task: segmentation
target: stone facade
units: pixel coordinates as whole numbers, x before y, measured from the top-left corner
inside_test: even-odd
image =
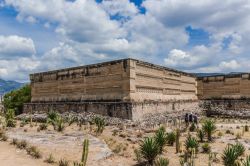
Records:
[[[203,100],[210,99],[235,99],[250,98],[250,76],[249,72],[244,74],[237,74],[221,75],[215,76],[203,77],[197,78],[197,94],[198,98]]]
[[[202,101],[201,108],[208,116],[214,116],[233,117],[250,118],[250,73],[244,73],[242,74],[237,74],[221,75],[205,77],[201,77],[197,78],[197,93],[198,99]]]
[[[183,72],[141,61],[133,59],[123,59],[114,61],[95,64],[40,73],[30,74],[32,93],[32,101],[24,106],[25,112],[32,112],[47,111],[53,109],[60,111],[87,111],[94,112],[99,114],[135,120],[140,119],[147,114],[157,112],[157,113],[170,111],[177,113],[181,111],[192,111],[188,105],[197,105],[196,84],[196,79],[193,75]]]

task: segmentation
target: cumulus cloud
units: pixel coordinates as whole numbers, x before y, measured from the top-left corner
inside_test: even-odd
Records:
[[[0,59],[12,59],[21,56],[30,56],[35,54],[36,52],[33,40],[29,38],[22,37],[14,35],[10,36],[0,36]]]
[[[92,0],[77,0],[73,1],[61,0],[5,0],[5,5],[14,7],[18,14],[16,19],[22,23],[26,22],[34,24],[41,24],[45,29],[53,30],[60,37],[61,43],[56,47],[49,50],[45,50],[41,55],[36,55],[36,51],[32,39],[17,37],[20,42],[12,44],[14,39],[2,48],[0,36],[0,59],[5,65],[0,66],[0,73],[14,73],[14,70],[22,70],[26,73],[41,70],[45,70],[80,65],[100,61],[130,57],[142,59],[153,62],[165,64],[167,66],[193,72],[196,71],[215,71],[249,70],[250,66],[243,60],[247,55],[250,50],[248,46],[250,41],[249,33],[250,7],[250,1],[244,0],[233,1],[233,0],[220,1],[216,0],[207,0],[194,2],[191,0],[144,0],[141,6],[145,8],[146,14],[140,13],[138,7],[133,3],[128,0],[104,0],[98,4]],[[208,44],[189,46],[190,37],[186,31],[187,26],[204,30],[209,34]],[[13,60],[8,57],[13,57],[21,63],[31,63],[30,68],[26,68],[20,65],[15,69],[9,69],[6,65],[11,65]],[[20,58],[29,57],[30,61],[22,59]],[[4,40],[7,41],[7,37],[3,36]],[[225,39],[229,39],[225,44]],[[12,49],[13,45],[17,48]]]
[[[128,19],[132,17],[138,13],[139,11],[137,7],[134,4],[127,0],[118,0],[120,1],[114,0],[104,0],[100,5],[109,15],[123,18]]]
[[[238,69],[240,66],[240,65],[236,60],[232,60],[227,62],[223,61],[219,64],[219,67],[223,70],[231,69],[232,70]]]

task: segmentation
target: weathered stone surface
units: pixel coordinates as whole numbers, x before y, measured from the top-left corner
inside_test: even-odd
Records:
[[[188,105],[193,102],[197,102],[196,89],[196,79],[193,75],[179,71],[137,60],[131,59],[124,59],[115,61],[101,63],[97,64],[59,70],[33,74],[30,75],[32,92],[32,103],[26,104],[24,108],[25,113],[46,112],[51,109],[61,112],[73,111],[78,112],[92,112],[106,116],[117,117],[126,119],[139,120],[146,114],[151,113],[159,113],[175,111],[180,112]]]

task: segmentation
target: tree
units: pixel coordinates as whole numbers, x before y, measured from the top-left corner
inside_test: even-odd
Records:
[[[21,88],[16,90],[14,90],[4,95],[3,100],[3,104],[6,110],[7,109],[14,109],[16,115],[21,114],[23,111],[23,104],[31,101],[31,89],[30,85],[27,84]]]

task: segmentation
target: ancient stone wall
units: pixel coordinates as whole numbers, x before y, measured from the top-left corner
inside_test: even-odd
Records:
[[[114,61],[96,64],[65,69],[33,74],[30,75],[32,92],[32,102],[25,105],[24,112],[45,112],[51,109],[59,111],[88,111],[104,115],[119,117],[129,119],[140,119],[146,114],[167,112],[178,113],[189,107],[186,105],[185,101],[197,102],[196,91],[196,78],[190,74],[160,66],[137,60],[131,59],[125,59]]]
[[[197,79],[197,95],[199,99],[235,99],[250,98],[250,74],[237,74],[233,75],[225,75],[219,76],[201,77]]]
[[[61,113],[66,112],[74,112],[78,113],[83,112],[90,112],[106,116],[122,118],[123,119],[132,119],[132,105],[131,103],[121,102],[49,102],[45,103],[28,103],[24,105],[24,113],[45,113],[51,110],[54,110]]]
[[[133,120],[138,120],[147,118],[148,116],[161,115],[169,117],[170,119],[173,118],[180,117],[185,115],[185,113],[191,113],[191,112],[197,115],[201,115],[202,113],[201,109],[200,108],[200,102],[191,100],[190,101],[186,100],[184,101],[179,101],[159,102],[149,102],[133,103],[132,106],[132,114]]]
[[[200,101],[200,106],[203,111],[206,112],[207,116],[212,116],[219,117],[217,116],[232,118],[250,118],[250,100],[248,99],[229,99],[225,100],[204,100]]]
[[[32,92],[32,102],[48,102],[65,101],[63,102],[72,101],[94,101],[101,100],[99,101],[112,100],[127,100],[129,93],[129,68],[126,60],[120,60],[111,62],[98,64],[79,67],[59,70],[48,72],[33,74],[30,75]]]
[[[190,74],[189,74],[160,66],[154,65],[149,63],[133,60],[130,65],[131,73],[130,78],[131,76],[130,85],[131,90],[130,93],[130,97],[132,101],[140,102],[147,101],[153,101],[164,102],[172,100],[197,100],[196,91],[196,78]]]

